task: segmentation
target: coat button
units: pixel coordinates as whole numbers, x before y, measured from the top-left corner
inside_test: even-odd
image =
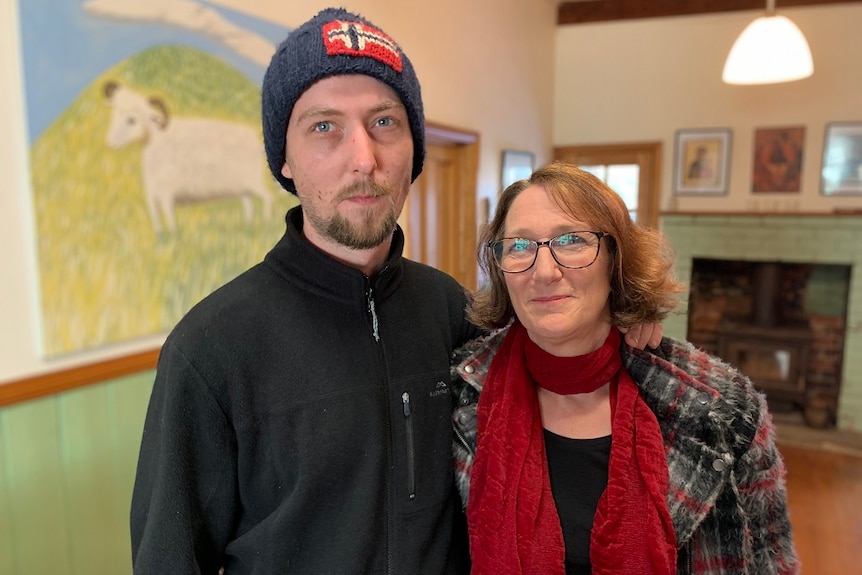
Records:
[[[709,402],[709,395],[704,392],[699,394],[696,401],[702,405],[707,405]]]
[[[463,413],[462,413],[458,415],[458,420],[461,425],[466,424],[468,420],[468,418],[467,414]]]
[[[464,371],[469,374],[473,374],[475,370],[473,366],[471,365],[467,365],[464,367]]]
[[[717,472],[722,472],[726,469],[727,465],[727,464],[724,460],[720,459],[715,459],[712,464],[713,469]]]

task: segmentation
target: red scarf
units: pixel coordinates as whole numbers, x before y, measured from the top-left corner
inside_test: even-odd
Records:
[[[588,393],[611,381],[612,433],[608,485],[599,502],[591,535],[591,559],[593,575],[672,574],[676,572],[676,539],[667,507],[668,473],[660,428],[621,361],[619,332],[613,327],[602,347],[586,355],[570,358],[553,357],[534,345],[519,322],[513,323],[489,369],[478,406],[478,447],[472,470],[467,514],[469,527],[473,575],[564,575],[565,551],[562,532],[550,485],[535,379],[545,388],[559,394]]]

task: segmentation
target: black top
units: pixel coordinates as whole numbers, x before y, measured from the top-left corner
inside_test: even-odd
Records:
[[[548,462],[551,486],[562,528],[566,552],[565,566],[567,575],[589,575],[591,571],[589,551],[591,530],[598,502],[607,485],[611,436],[589,439],[569,439],[544,430],[544,436]]]

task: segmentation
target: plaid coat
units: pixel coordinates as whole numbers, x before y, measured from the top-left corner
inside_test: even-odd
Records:
[[[784,481],[785,469],[774,442],[773,428],[764,397],[754,389],[749,379],[727,364],[685,342],[665,337],[657,350],[645,351],[622,345],[623,362],[660,425],[664,441],[670,482],[667,500],[677,539],[680,575],[799,574],[800,567],[792,541]],[[471,471],[476,444],[476,407],[484,378],[508,328],[504,328],[486,337],[475,340],[453,353],[452,376],[457,403],[453,416],[455,439],[453,445],[459,491],[466,508]]]

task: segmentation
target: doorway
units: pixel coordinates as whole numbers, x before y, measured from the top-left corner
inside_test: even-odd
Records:
[[[479,134],[428,122],[426,126],[426,157],[422,173],[412,186],[399,220],[405,234],[405,257],[440,269],[453,277],[464,287],[473,290],[477,287],[476,243],[477,239],[476,197]]]

